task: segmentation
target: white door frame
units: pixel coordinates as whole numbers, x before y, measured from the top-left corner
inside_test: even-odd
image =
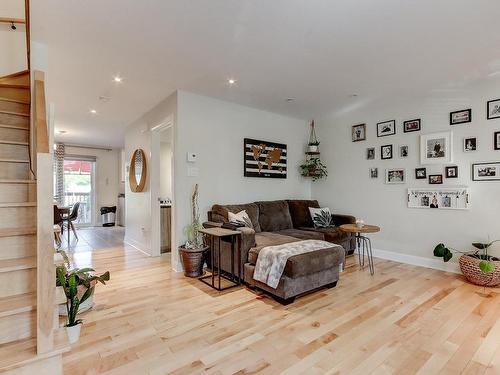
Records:
[[[151,128],[151,144],[150,179],[151,225],[151,256],[161,256],[161,234],[159,197],[160,199],[160,178],[161,174],[160,165],[160,158],[161,140],[160,133],[168,128],[172,128],[172,155],[174,155],[175,141],[175,130],[173,116],[169,116],[159,124]],[[171,165],[172,202],[171,215],[171,261],[172,267],[176,267],[177,260],[175,242],[175,234],[176,222],[175,207],[174,172],[174,159],[172,156]]]

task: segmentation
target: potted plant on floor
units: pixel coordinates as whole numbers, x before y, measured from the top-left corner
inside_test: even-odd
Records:
[[[448,247],[441,243],[434,248],[434,256],[442,258],[444,262],[448,262],[453,256],[453,252],[457,252],[462,254],[459,259],[459,263],[461,271],[468,281],[476,285],[492,287],[495,286],[500,285],[500,259],[499,259],[488,254],[489,248],[496,242],[500,242],[500,240],[496,240],[488,243],[474,243],[471,245],[477,249],[469,252],[464,252]]]
[[[65,325],[69,341],[72,344],[78,341],[80,334],[81,326],[83,321],[77,318],[81,306],[93,295],[96,283],[100,282],[104,285],[110,278],[110,273],[106,272],[100,276],[92,275],[93,269],[89,268],[68,270],[64,264],[56,268],[57,286],[62,286],[66,297],[66,307],[67,321]]]
[[[186,227],[185,230],[187,240],[185,244],[179,247],[179,252],[184,270],[185,277],[200,277],[203,273],[204,253],[209,249],[204,243],[203,234],[199,231],[202,227],[199,219],[198,196],[198,184],[196,184],[194,190],[191,201],[192,209],[192,219],[191,224]]]

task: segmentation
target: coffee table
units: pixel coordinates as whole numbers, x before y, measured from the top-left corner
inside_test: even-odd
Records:
[[[367,254],[368,259],[368,263],[371,275],[375,274],[374,273],[374,268],[371,241],[367,236],[361,234],[375,233],[380,231],[380,227],[373,225],[368,225],[366,224],[359,228],[356,224],[344,224],[339,227],[343,232],[349,233],[355,235],[357,247],[359,263],[362,268],[364,268],[365,250]]]

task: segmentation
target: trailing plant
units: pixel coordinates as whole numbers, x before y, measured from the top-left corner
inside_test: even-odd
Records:
[[[199,194],[198,189],[198,184],[196,184],[194,190],[191,200],[192,210],[192,217],[191,224],[187,225],[185,229],[185,233],[187,237],[187,240],[185,246],[186,249],[198,249],[204,246],[203,238],[203,234],[198,230],[202,229],[202,224],[200,223],[200,219],[198,201]]]
[[[300,166],[300,172],[302,176],[307,177],[312,177],[313,181],[321,179],[328,175],[326,165],[323,164],[319,158],[307,158]]]
[[[107,271],[101,275],[96,275],[92,273],[96,271],[91,268],[77,268],[69,270],[65,265],[61,265],[56,268],[56,286],[62,286],[66,297],[66,307],[68,319],[65,327],[71,327],[82,323],[82,319],[77,319],[78,311],[80,305],[93,295],[96,283],[99,282],[103,284],[110,280],[110,273]],[[81,297],[78,296],[78,286],[84,286],[85,290]]]
[[[493,272],[495,268],[495,265],[492,260],[493,257],[488,254],[488,249],[496,242],[500,242],[500,240],[495,240],[488,243],[471,243],[477,250],[472,251],[468,252],[463,252],[446,246],[442,243],[438,244],[434,249],[433,253],[435,257],[443,258],[443,262],[447,262],[453,258],[453,252],[460,253],[464,255],[471,256],[481,260],[479,266],[481,272],[485,274]]]
[[[307,144],[310,146],[319,146],[320,142],[316,140],[317,141],[311,141]]]

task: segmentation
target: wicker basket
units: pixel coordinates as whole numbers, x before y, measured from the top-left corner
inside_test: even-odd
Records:
[[[479,267],[480,259],[470,256],[466,255],[462,255],[459,259],[460,268],[463,274],[471,283],[482,286],[494,287],[500,284],[500,260],[497,259],[493,260],[495,267],[494,271],[486,274],[481,271]]]

